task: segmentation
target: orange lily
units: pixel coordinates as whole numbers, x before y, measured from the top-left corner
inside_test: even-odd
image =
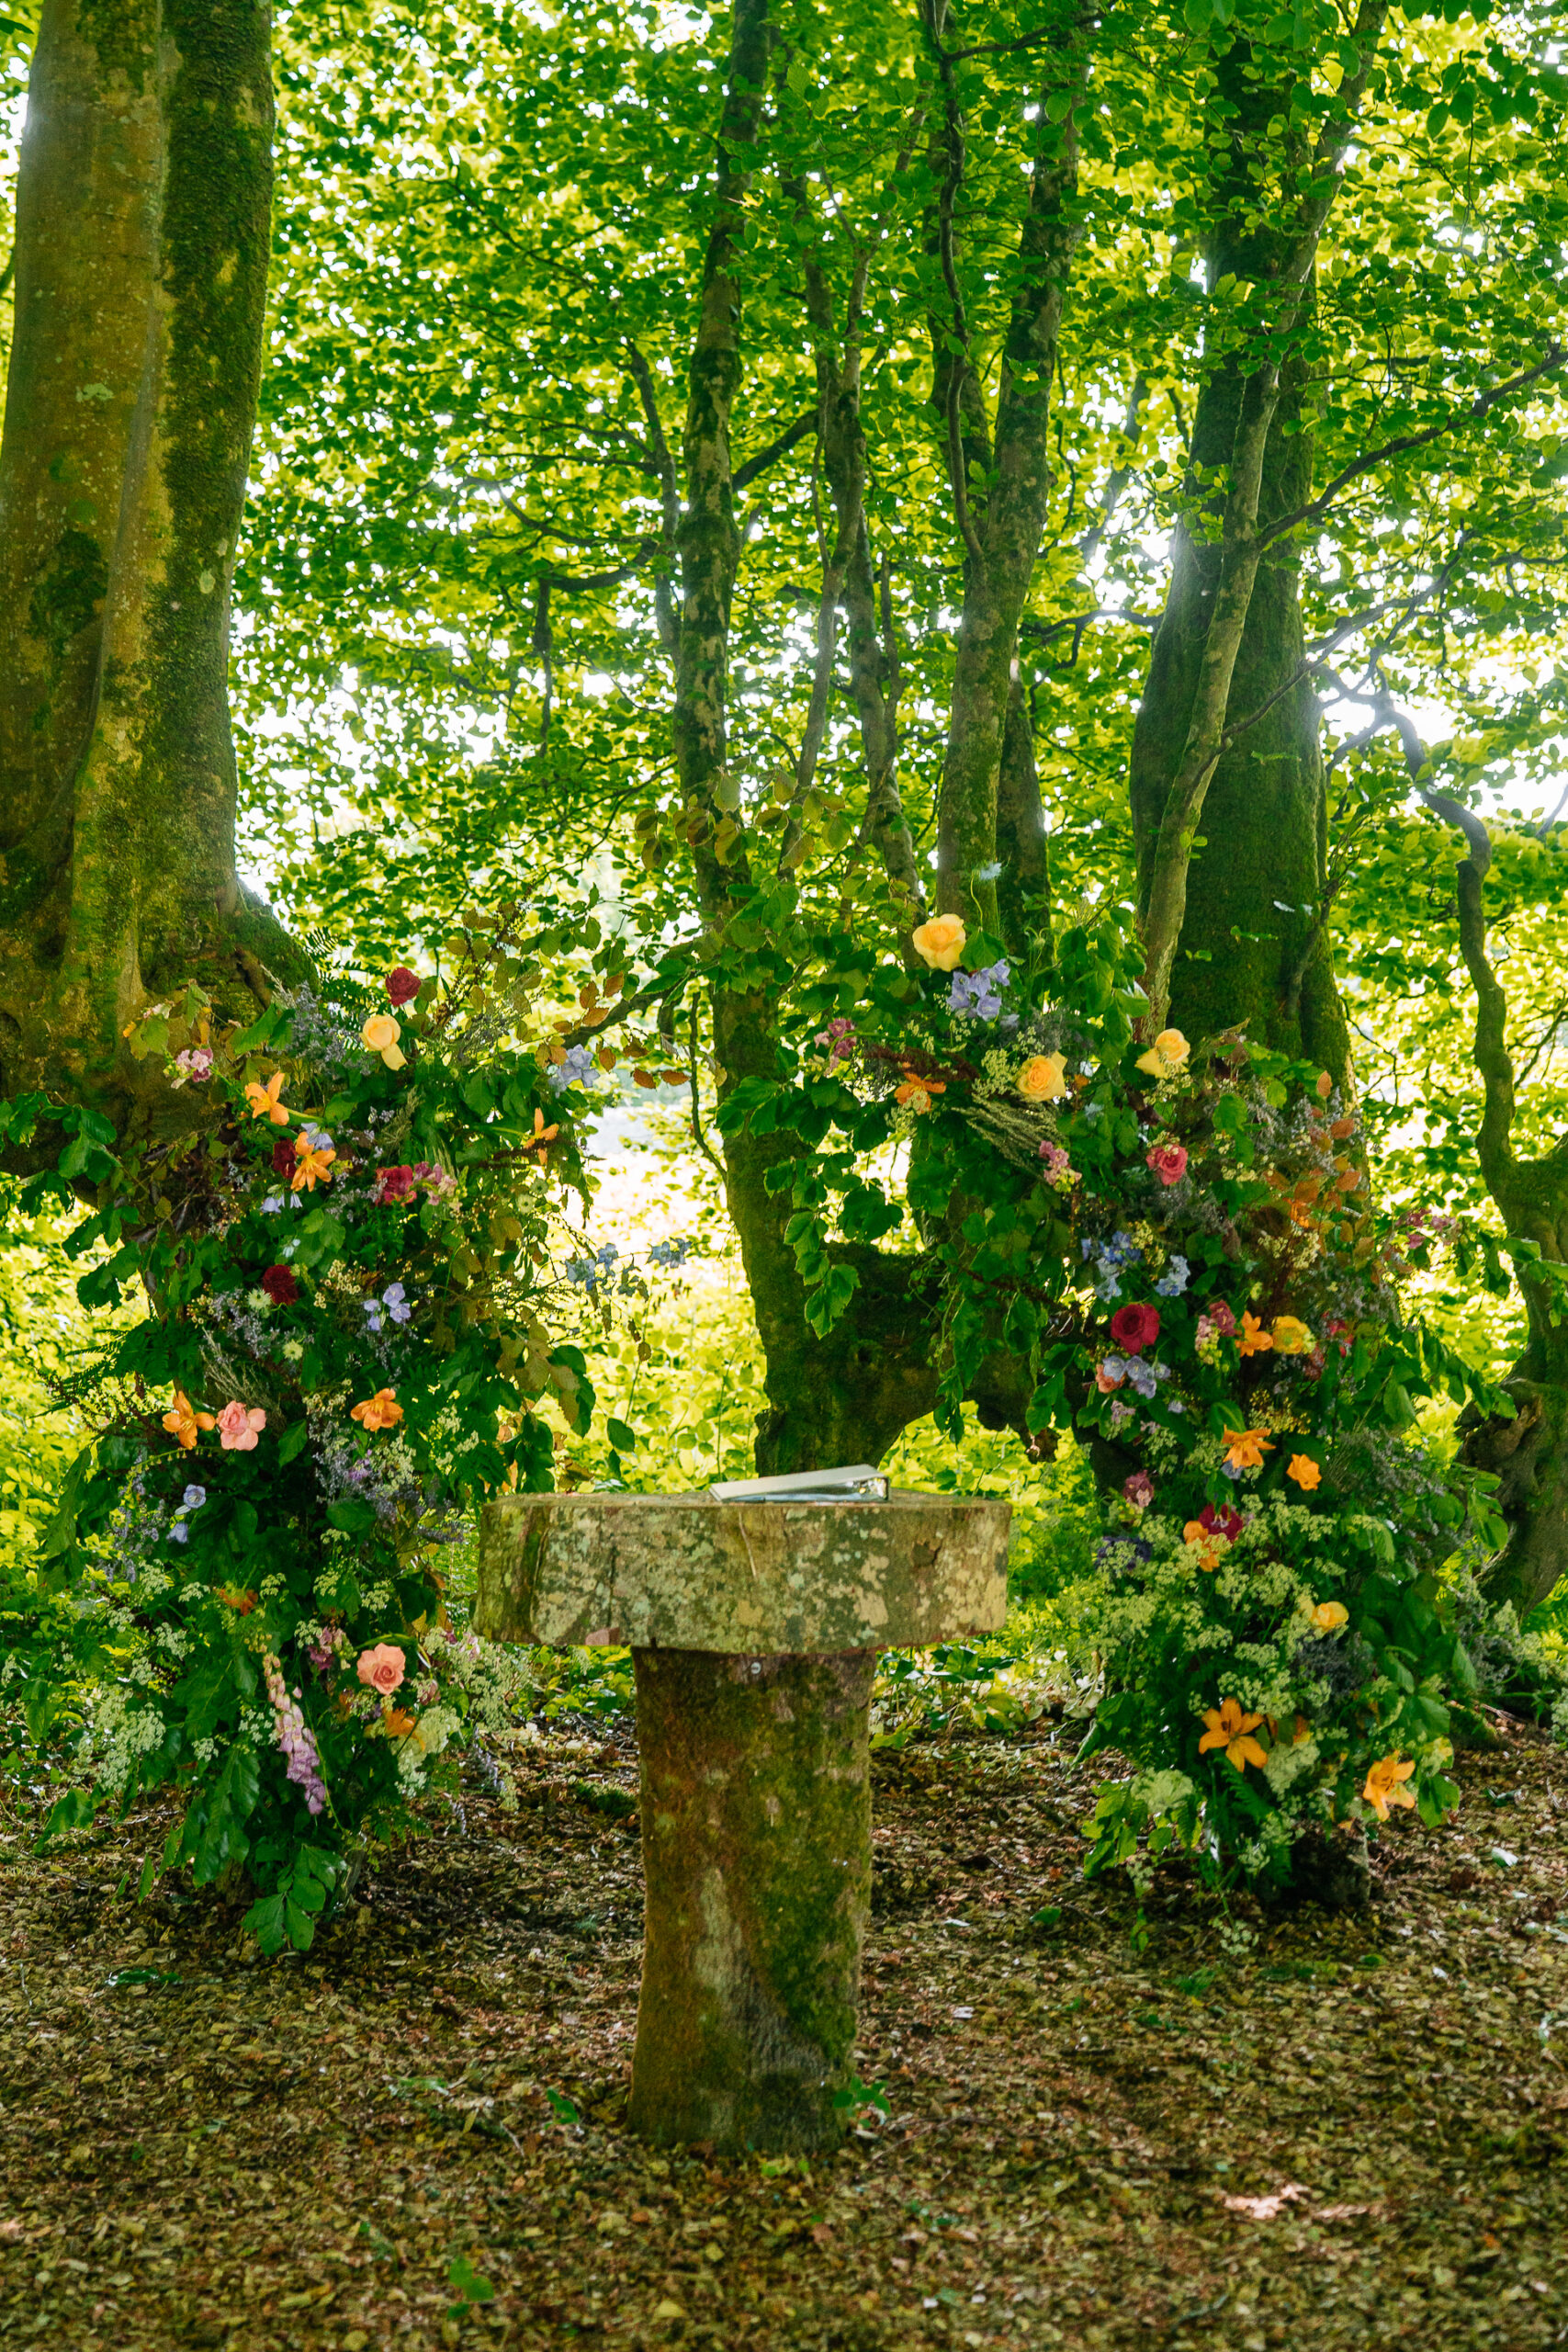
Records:
[[[318,1181],[328,1182],[332,1181],[332,1165],[337,1156],[334,1148],[316,1147],[301,1139],[296,1148],[291,1191],[298,1192],[301,1190],[313,1191]]]
[[[1204,1546],[1200,1558],[1200,1566],[1205,1571],[1216,1571],[1228,1547],[1227,1538],[1204,1527],[1201,1521],[1194,1520],[1186,1523],[1184,1530],[1184,1541],[1189,1544],[1199,1544]]]
[[[1300,1453],[1293,1453],[1287,1465],[1286,1476],[1305,1491],[1314,1490],[1321,1483],[1321,1467],[1312,1457]]]
[[[1264,1453],[1274,1449],[1273,1442],[1268,1438],[1265,1430],[1251,1428],[1227,1433],[1224,1458],[1227,1464],[1241,1469],[1262,1467]]]
[[[350,1418],[361,1423],[367,1432],[392,1427],[403,1418],[402,1408],[395,1401],[395,1392],[389,1388],[383,1388],[352,1408]]]
[[[1199,1744],[1200,1754],[1213,1748],[1223,1749],[1228,1761],[1241,1773],[1249,1762],[1261,1768],[1267,1762],[1266,1752],[1251,1735],[1263,1719],[1261,1713],[1244,1713],[1235,1699],[1226,1697],[1217,1709],[1205,1710],[1203,1719],[1208,1728]]]
[[[894,1100],[897,1104],[910,1103],[918,1115],[931,1109],[931,1098],[946,1091],[944,1082],[925,1080],[909,1073],[903,1083],[896,1091]]]
[[[197,1411],[184,1393],[175,1388],[173,1408],[164,1416],[162,1425],[164,1429],[175,1436],[181,1447],[186,1450],[195,1449],[199,1430],[211,1430],[216,1425],[213,1415]]]
[[[521,1148],[525,1154],[536,1150],[542,1166],[547,1156],[547,1148],[559,1133],[558,1124],[552,1124],[547,1127],[544,1124],[542,1111],[536,1107],[533,1136],[525,1139]]]
[[[254,1081],[245,1086],[245,1098],[254,1117],[267,1118],[273,1124],[285,1125],[292,1114],[279,1100],[285,1081],[285,1073],[280,1069],[275,1071],[265,1086]]]
[[[1382,1821],[1388,1820],[1390,1805],[1413,1809],[1417,1802],[1415,1792],[1404,1784],[1413,1777],[1416,1770],[1414,1762],[1391,1754],[1373,1764],[1369,1770],[1362,1792],[1363,1797]]]
[[[389,1708],[383,1717],[384,1734],[389,1738],[404,1738],[415,1729],[416,1718],[406,1711],[396,1708]]]
[[[1274,1345],[1273,1338],[1263,1328],[1259,1320],[1249,1312],[1244,1310],[1242,1329],[1238,1337],[1239,1353],[1245,1358],[1256,1353],[1270,1350]]]

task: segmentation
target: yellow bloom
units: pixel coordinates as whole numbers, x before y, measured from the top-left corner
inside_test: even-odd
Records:
[[[1415,1792],[1404,1785],[1414,1775],[1416,1769],[1413,1760],[1403,1760],[1392,1753],[1373,1764],[1368,1773],[1362,1794],[1381,1821],[1387,1821],[1389,1805],[1413,1809],[1416,1802]]]
[[[1060,1099],[1069,1092],[1065,1054],[1055,1053],[1032,1057],[1024,1063],[1015,1081],[1016,1091],[1024,1101],[1032,1102]]]
[[[389,1013],[374,1013],[367,1017],[362,1028],[362,1041],[369,1051],[379,1054],[385,1065],[394,1070],[403,1068],[406,1060],[398,1042],[400,1035],[400,1024]]]
[[[285,1081],[285,1073],[276,1069],[265,1086],[255,1082],[248,1083],[245,1088],[245,1098],[254,1117],[269,1119],[273,1124],[285,1125],[292,1114],[279,1100]]]
[[[1264,1429],[1248,1429],[1226,1433],[1224,1460],[1228,1465],[1240,1469],[1262,1467],[1264,1453],[1275,1450]]]
[[[1292,1453],[1287,1465],[1286,1475],[1306,1492],[1315,1489],[1321,1482],[1321,1467],[1312,1457],[1300,1453]]]
[[[1138,1058],[1135,1067],[1156,1080],[1162,1080],[1175,1075],[1185,1065],[1190,1051],[1189,1042],[1180,1031],[1171,1027],[1159,1033],[1147,1051]]]
[[[966,929],[961,918],[952,915],[938,915],[916,929],[911,937],[911,945],[930,968],[951,973],[961,960],[966,943]]]
[[[1287,1355],[1309,1353],[1314,1344],[1313,1335],[1307,1326],[1299,1318],[1287,1314],[1276,1317],[1272,1331],[1272,1344],[1276,1351]]]
[[[1249,1762],[1262,1768],[1267,1760],[1266,1752],[1251,1735],[1263,1719],[1259,1713],[1244,1713],[1235,1700],[1227,1697],[1217,1709],[1205,1710],[1203,1718],[1207,1728],[1199,1744],[1200,1755],[1213,1748],[1223,1748],[1228,1761],[1241,1773]]]
[[[1256,1353],[1270,1350],[1274,1345],[1274,1340],[1250,1311],[1244,1310],[1242,1329],[1238,1337],[1239,1353],[1245,1358]]]
[[[1317,1603],[1312,1610],[1312,1623],[1315,1631],[1324,1634],[1333,1634],[1348,1623],[1348,1611],[1345,1605],[1337,1601],[1330,1600]]]
[[[212,1415],[196,1410],[182,1391],[175,1390],[173,1408],[163,1417],[162,1427],[175,1436],[183,1449],[191,1451],[197,1443],[198,1430],[211,1430],[216,1423]]]
[[[301,1138],[296,1148],[291,1190],[297,1192],[301,1190],[313,1191],[318,1181],[328,1182],[332,1181],[332,1164],[337,1156],[334,1148],[318,1147]]]

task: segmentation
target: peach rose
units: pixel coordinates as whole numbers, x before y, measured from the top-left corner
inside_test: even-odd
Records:
[[[404,1653],[397,1645],[382,1643],[360,1654],[356,1672],[361,1682],[387,1697],[403,1683],[406,1671]]]
[[[1032,1056],[1024,1063],[1015,1081],[1015,1091],[1026,1102],[1035,1102],[1061,1099],[1069,1091],[1066,1068],[1066,1057],[1060,1053]]]
[[[248,1408],[237,1398],[223,1406],[216,1419],[221,1449],[251,1452],[256,1449],[259,1432],[265,1428],[267,1416],[262,1408]]]
[[[916,929],[911,935],[911,945],[930,968],[951,973],[961,960],[966,943],[966,929],[961,918],[951,915],[938,915]]]
[[[378,1054],[388,1068],[396,1070],[406,1065],[399,1042],[400,1031],[398,1021],[389,1013],[375,1013],[367,1016],[362,1027],[362,1042],[369,1051]]]

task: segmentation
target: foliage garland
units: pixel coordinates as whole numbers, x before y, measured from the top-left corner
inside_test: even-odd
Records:
[[[1100,1555],[1111,1589],[1106,1618],[1108,1687],[1092,1738],[1126,1755],[1134,1775],[1103,1793],[1093,1826],[1090,1871],[1180,1843],[1213,1874],[1280,1880],[1304,1832],[1350,1826],[1411,1805],[1434,1825],[1453,1801],[1450,1703],[1476,1688],[1443,1573],[1455,1558],[1502,1540],[1485,1476],[1440,1465],[1417,1430],[1416,1400],[1442,1394],[1496,1411],[1497,1394],[1400,1303],[1399,1280],[1429,1260],[1437,1237],[1368,1206],[1361,1121],[1330,1080],[1230,1033],[1194,1051],[1176,1030],[1141,1049],[1133,1033],[1141,952],[1110,916],[1086,913],[1065,933],[1054,965],[1017,969],[954,916],[936,917],[913,933],[920,972],[880,972],[859,1003],[805,1041],[790,1078],[750,1080],[729,1099],[724,1123],[795,1132],[808,1149],[773,1171],[795,1204],[790,1233],[824,1329],[853,1294],[854,1265],[830,1237],[891,1230],[898,1208],[856,1161],[891,1143],[908,1147],[907,1197],[922,1241],[942,1268],[940,1418],[954,1431],[986,1360],[1003,1348],[1030,1367],[1021,1408],[1032,1432],[1075,1427],[1091,1446],[1112,1521]],[[836,1124],[851,1148],[821,1148]]]
[[[71,1238],[84,1305],[103,1307],[138,1285],[149,1307],[84,1385],[98,1425],[72,1466],[40,1550],[39,1609],[70,1593],[97,1667],[115,1669],[92,1717],[96,1793],[75,1789],[54,1808],[46,1834],[84,1824],[101,1803],[168,1784],[183,1800],[161,1859],[207,1884],[243,1863],[258,1893],[245,1920],[265,1951],[303,1946],[366,1832],[406,1825],[411,1800],[441,1775],[444,1750],[499,1697],[497,1657],[447,1617],[442,1558],[483,1499],[504,1485],[549,1486],[553,1434],[535,1406],[548,1394],[582,1430],[594,1405],[581,1351],[553,1343],[543,1320],[548,1179],[584,1182],[570,1109],[586,1075],[556,1035],[533,1050],[514,1044],[510,946],[501,925],[488,943],[468,944],[446,987],[399,966],[378,991],[339,977],[275,999],[250,1026],[214,1033],[210,1001],[189,985],[127,1029],[135,1053],[159,1057],[192,1107],[173,1137],[122,1159],[97,1114],[30,1098],[5,1107],[8,1143],[57,1117],[69,1137],[54,1169],[31,1182],[23,1204],[91,1186],[97,1204]],[[31,1692],[40,1723],[51,1703],[47,1662]]]

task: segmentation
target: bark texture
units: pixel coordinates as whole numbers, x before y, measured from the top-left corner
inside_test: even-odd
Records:
[[[701,1652],[635,1652],[648,1924],[629,2109],[632,2130],[658,2144],[708,2143],[717,2151],[817,2152],[833,2146],[844,2126],[833,2104],[852,2054],[871,1881],[869,1723],[874,1657],[727,1658]]]
[[[294,961],[284,933],[240,890],[233,853],[236,776],[226,693],[231,588],[258,385],[270,228],[272,104],[267,0],[46,0],[29,85],[17,203],[16,310],[0,471],[0,1086],[47,1083],[112,1099],[141,1095],[149,1082],[124,1053],[119,1032],[145,1000],[189,977],[254,1002],[263,960]]]
[[[1233,40],[1215,63],[1226,145],[1206,256],[1212,289],[1228,276],[1258,288],[1246,338],[1267,318],[1269,332],[1260,353],[1244,339],[1211,356],[1186,481],[1187,510],[1176,527],[1171,597],[1154,648],[1133,785],[1151,1035],[1169,1018],[1178,973],[1210,951],[1188,933],[1189,895],[1200,835],[1223,846],[1220,861],[1196,868],[1198,890],[1214,881],[1212,930],[1231,962],[1237,948],[1267,945],[1280,910],[1258,905],[1262,872],[1244,853],[1235,887],[1227,888],[1224,845],[1247,840],[1258,824],[1256,763],[1235,771],[1231,807],[1212,801],[1219,765],[1234,751],[1251,752],[1269,692],[1277,693],[1300,656],[1300,618],[1285,534],[1270,534],[1270,521],[1294,511],[1275,478],[1290,469],[1284,428],[1299,421],[1303,326],[1310,313],[1317,250],[1387,14],[1386,0],[1361,0],[1337,114],[1312,142],[1287,131],[1280,159],[1298,188],[1289,226],[1258,229],[1255,178],[1269,170],[1269,130],[1281,91],[1256,76],[1247,40]],[[1324,847],[1310,780],[1297,808],[1286,785],[1282,808],[1298,837],[1316,841],[1311,900],[1317,914]],[[1288,732],[1277,757],[1301,769],[1313,707],[1296,693],[1274,704]],[[1190,1017],[1198,1030],[1213,1015],[1199,986]],[[1312,958],[1308,955],[1298,984],[1305,992]],[[1335,1067],[1346,1061],[1342,1023]],[[1220,826],[1245,809],[1247,825]]]
[[[1465,1414],[1460,1423],[1464,1460],[1498,1476],[1497,1502],[1509,1526],[1508,1541],[1481,1579],[1490,1599],[1512,1603],[1521,1616],[1547,1598],[1568,1570],[1568,1326],[1555,1319],[1556,1302],[1552,1285],[1533,1270],[1536,1261],[1520,1253],[1514,1265],[1528,1314],[1528,1344],[1504,1385],[1515,1407],[1515,1418]],[[1537,1161],[1522,1161],[1513,1147],[1517,1077],[1506,1042],[1507,1002],[1487,951],[1483,878],[1491,850],[1483,828],[1469,817],[1472,854],[1458,868],[1457,888],[1461,950],[1478,998],[1473,1057],[1483,1083],[1483,1114],[1476,1146],[1483,1174],[1511,1240],[1532,1245],[1541,1261],[1561,1265],[1568,1250],[1568,1137]],[[1470,814],[1447,802],[1440,811],[1462,824]]]
[[[490,1638],[567,1646],[583,1643],[749,1654],[760,1651],[822,1654],[920,1645],[999,1630],[1006,1614],[1006,1567],[1010,1507],[999,1502],[897,1493],[883,1502],[723,1502],[702,1495],[517,1495],[491,1501],[482,1513],[478,1623]]]

